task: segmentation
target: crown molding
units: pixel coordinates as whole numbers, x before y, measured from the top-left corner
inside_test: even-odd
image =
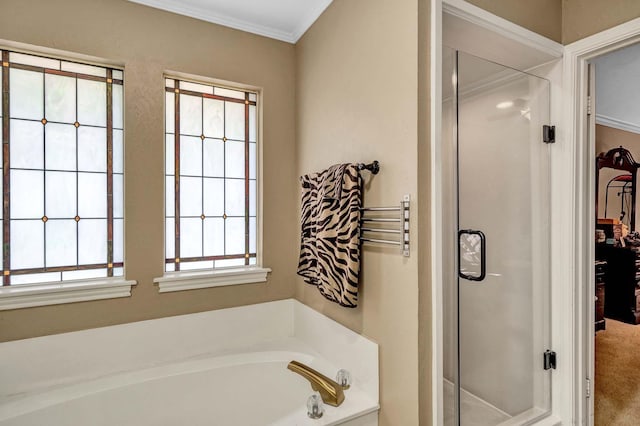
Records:
[[[638,134],[640,134],[640,125],[622,120],[617,119],[600,114],[596,114],[596,124],[597,124],[613,128]]]
[[[293,44],[295,44],[299,39],[317,19],[333,0],[323,0],[314,8],[310,8],[309,11],[292,32],[283,30],[275,27],[257,24],[252,22],[240,19],[224,14],[216,13],[204,8],[187,5],[178,0],[128,0],[128,1],[146,6],[155,8],[201,20],[270,38]]]

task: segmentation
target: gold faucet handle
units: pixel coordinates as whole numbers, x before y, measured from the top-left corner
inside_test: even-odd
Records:
[[[302,376],[308,380],[313,390],[319,392],[324,403],[334,406],[339,406],[344,400],[344,393],[341,385],[325,376],[308,366],[299,362],[294,360],[289,363],[287,367],[290,370]]]

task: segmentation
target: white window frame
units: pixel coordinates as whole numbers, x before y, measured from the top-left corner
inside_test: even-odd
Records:
[[[240,90],[253,92],[257,94],[256,125],[257,145],[256,158],[256,264],[252,265],[202,270],[194,270],[171,272],[164,272],[162,277],[154,278],[153,282],[157,284],[159,293],[163,293],[198,289],[246,284],[267,283],[267,276],[271,269],[263,266],[263,145],[263,88],[223,80],[191,75],[179,72],[165,72],[164,78],[209,85],[234,90]],[[163,251],[163,266],[165,255],[166,251]],[[166,145],[163,138],[163,147]],[[163,123],[164,129],[167,123]],[[166,106],[162,111],[166,111]],[[166,234],[164,240],[166,244]]]
[[[127,297],[131,296],[131,288],[136,285],[138,281],[125,279],[126,273],[126,262],[123,276],[117,277],[73,280],[27,284],[22,284],[10,286],[0,286],[0,311],[24,308],[114,298]],[[36,46],[4,40],[0,40],[0,50],[4,50],[53,58],[59,60],[68,60],[101,67],[107,67],[124,70],[123,64],[96,57],[71,53],[55,49],[43,48]]]

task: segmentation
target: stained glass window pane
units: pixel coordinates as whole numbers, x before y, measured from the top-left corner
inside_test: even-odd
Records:
[[[42,169],[44,162],[44,153],[43,144],[44,134],[43,125],[39,122],[28,121],[12,119],[10,123],[10,135],[11,147],[10,152],[11,168],[21,168]]]
[[[49,74],[45,74],[45,113],[44,117],[51,122],[75,123],[76,119],[76,81],[74,78]]]
[[[175,125],[175,93],[167,92],[165,94],[165,133],[174,133]]]
[[[216,260],[215,263],[215,267],[217,268],[230,267],[239,266],[243,266],[244,264],[244,259],[226,259],[222,260]]]
[[[40,268],[44,266],[44,223],[40,220],[11,220],[10,228],[11,238],[10,242],[11,248],[11,257],[10,259],[11,269]]]
[[[257,160],[256,155],[257,147],[255,143],[250,143],[249,146],[249,178],[252,179],[256,179],[256,170]]]
[[[225,176],[228,178],[244,178],[245,174],[245,144],[241,142],[237,142],[227,141],[225,145]]]
[[[166,264],[165,265],[165,269],[167,272],[171,272],[175,271],[175,263],[168,263]]]
[[[250,217],[249,220],[249,252],[252,253],[256,253],[256,239],[257,229],[256,218],[254,217]]]
[[[167,218],[165,222],[165,235],[169,236],[169,238],[165,238],[165,254],[166,258],[173,258],[175,255],[175,240],[173,236],[175,232],[175,220],[172,218]]]
[[[10,174],[11,184],[11,202],[10,207],[12,219],[21,219],[25,218],[32,219],[41,219],[44,214],[44,172],[37,171],[11,170]],[[15,258],[12,254],[11,259]]]
[[[49,123],[44,127],[45,131],[45,146],[46,168],[54,170],[76,170],[76,128],[72,125]]]
[[[224,193],[224,179],[215,179],[205,178],[203,190],[204,210],[203,212],[205,216],[221,216],[225,213],[224,206],[224,197],[220,196]]]
[[[204,110],[203,114],[204,120],[204,130],[203,132],[206,137],[213,138],[222,138],[224,135],[224,102],[220,100],[204,98],[203,101],[203,106]]]
[[[123,276],[124,269],[123,267],[119,267],[117,268],[113,268],[113,276],[115,277],[119,277]]]
[[[104,264],[107,260],[107,221],[104,219],[83,219],[78,222],[78,248],[79,260],[78,264],[82,265],[91,264]]]
[[[256,265],[257,261],[258,260],[254,257],[253,257],[249,259],[249,265]]]
[[[202,221],[200,218],[190,219],[183,219],[180,220],[180,230],[181,234],[180,243],[180,249],[181,257],[198,257],[202,256]]]
[[[194,262],[186,262],[181,264],[181,269],[184,270],[194,270],[209,269],[213,267],[213,261],[196,261]]]
[[[77,116],[77,121],[82,125],[106,126],[106,83],[96,81],[77,79]]]
[[[46,171],[46,212],[47,218],[73,218],[77,215],[76,200],[76,173],[70,172],[56,172]]]
[[[249,183],[249,215],[252,216],[256,216],[256,203],[257,199],[256,188],[256,181],[252,179]]]
[[[46,243],[46,267],[74,265],[77,259],[77,225],[74,219],[69,220],[50,220],[45,223]]]
[[[224,177],[224,143],[218,139],[204,139],[204,159],[203,163],[204,169],[204,176],[215,177]]]
[[[202,98],[188,95],[180,94],[180,134],[187,135],[198,136],[202,134]]]
[[[106,129],[93,127],[81,126],[78,130],[78,170],[83,171],[87,171],[106,172],[107,163],[106,160]]]
[[[225,250],[225,254],[229,255],[234,254],[243,254],[245,251],[245,218],[228,218],[225,222],[225,242],[226,246]]]
[[[113,130],[113,173],[123,173],[124,150],[123,143],[123,130]]]
[[[107,218],[106,175],[101,173],[78,173],[78,214],[82,219],[87,218]]]
[[[107,270],[103,268],[104,269],[75,270],[77,271],[66,271],[62,273],[62,280],[79,280],[84,279],[103,278],[107,276]]]
[[[225,135],[228,139],[241,140],[245,140],[245,105],[240,103],[230,102],[225,102]]]
[[[171,175],[165,177],[165,198],[166,216],[170,217],[175,215],[175,177]]]
[[[256,107],[257,106],[251,105],[249,107],[249,141],[254,142],[258,141],[257,140],[257,129],[256,120],[257,116]]]
[[[106,77],[106,68],[72,62],[61,61],[61,70],[66,71],[100,77]]]
[[[255,101],[253,102],[257,101],[257,94],[255,93],[250,93],[249,96],[249,100],[251,101]]]
[[[174,134],[167,134],[165,140],[165,174],[175,174],[175,142],[174,138],[175,138]]]
[[[177,95],[169,92],[166,98],[165,141],[166,164],[164,172],[170,176],[166,184],[166,257],[172,258],[174,244],[180,244],[180,262],[166,264],[167,271],[212,267],[212,261],[199,261],[202,256],[240,257],[213,262],[213,267],[244,265],[249,262],[245,259],[247,238],[256,238],[257,156],[257,107],[245,103],[246,91],[225,89],[203,84],[176,82],[174,87],[180,87],[180,112],[174,111],[172,99]],[[176,188],[173,180],[175,152],[173,130],[180,133],[180,186]],[[241,100],[237,102],[187,94],[186,92],[204,93],[212,88],[215,95]],[[173,226],[174,203],[177,196],[180,208],[180,230],[177,234]],[[253,216],[251,230],[247,229],[250,212]],[[166,79],[167,87],[172,88],[174,80]],[[249,95],[249,99],[256,101],[258,96],[254,93]],[[197,258],[195,262],[187,261],[188,258]],[[174,122],[179,124],[180,128],[175,130]]]
[[[112,85],[113,107],[113,127],[117,129],[123,129],[123,122],[124,118],[123,113],[123,105],[124,107],[123,98],[123,85],[114,84]]]
[[[215,256],[224,255],[224,219],[220,218],[208,218],[204,220],[204,256]]]
[[[10,116],[13,118],[20,118],[36,120],[40,120],[44,117],[43,102],[43,74],[38,72],[29,71],[11,68],[10,71]]]
[[[245,99],[245,95],[244,92],[229,89],[217,87],[215,87],[215,95],[234,98],[239,99]]]
[[[55,59],[47,58],[34,55],[18,53],[16,52],[9,52],[9,58],[10,62],[14,62],[19,64],[30,65],[34,66],[59,70],[60,68],[60,61]]]
[[[245,184],[244,180],[232,179],[225,180],[225,211],[228,216],[245,216]]]
[[[123,131],[123,101],[122,70],[110,70],[115,81],[107,93],[107,68],[18,53],[9,52],[9,62],[33,66],[27,70],[10,64],[9,105],[10,120],[2,132],[9,132],[10,172],[9,186],[0,185],[4,203],[10,205],[11,221],[5,234],[10,240],[3,243],[11,258],[11,271],[5,271],[5,284],[13,284],[122,275],[122,267],[115,271],[107,271],[106,262],[113,255],[122,263],[123,245]],[[113,245],[107,243],[108,217],[113,217]],[[107,161],[107,135],[112,135],[112,147],[113,161]],[[40,273],[37,268],[52,267],[63,269],[54,273]],[[107,197],[107,177],[112,177],[113,196]],[[78,73],[74,75],[54,74],[51,69]],[[107,106],[113,119],[107,123]],[[101,77],[101,82],[90,76]],[[79,264],[86,266],[77,271]],[[24,268],[35,269],[32,273]]]
[[[113,226],[113,248],[114,246],[113,255],[113,260],[118,263],[123,261],[124,232],[124,228],[123,219],[115,219]]]
[[[212,86],[195,83],[183,81],[181,81],[180,85],[180,89],[183,90],[192,91],[202,93],[213,94],[213,88]]]
[[[201,176],[202,174],[202,139],[195,137],[191,137],[181,136],[180,141],[180,175]]]
[[[14,275],[10,276],[10,285],[15,285],[28,284],[57,281],[60,280],[60,272],[53,272],[51,273],[38,273],[34,274]]]
[[[180,178],[180,212],[181,216],[200,216],[202,213],[202,178],[185,177]]]
[[[113,174],[113,214],[114,218],[120,218],[124,217],[123,204],[123,175],[119,174]]]

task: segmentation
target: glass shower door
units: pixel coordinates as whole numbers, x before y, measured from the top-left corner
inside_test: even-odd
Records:
[[[549,81],[460,52],[454,52],[454,99],[456,107],[453,136],[457,191],[457,223],[455,248],[457,256],[457,363],[455,383],[455,409],[459,425],[531,424],[550,410],[550,372],[544,369],[543,358],[550,342],[549,300],[550,272],[550,216],[549,145],[543,142],[543,125],[549,124]]]

